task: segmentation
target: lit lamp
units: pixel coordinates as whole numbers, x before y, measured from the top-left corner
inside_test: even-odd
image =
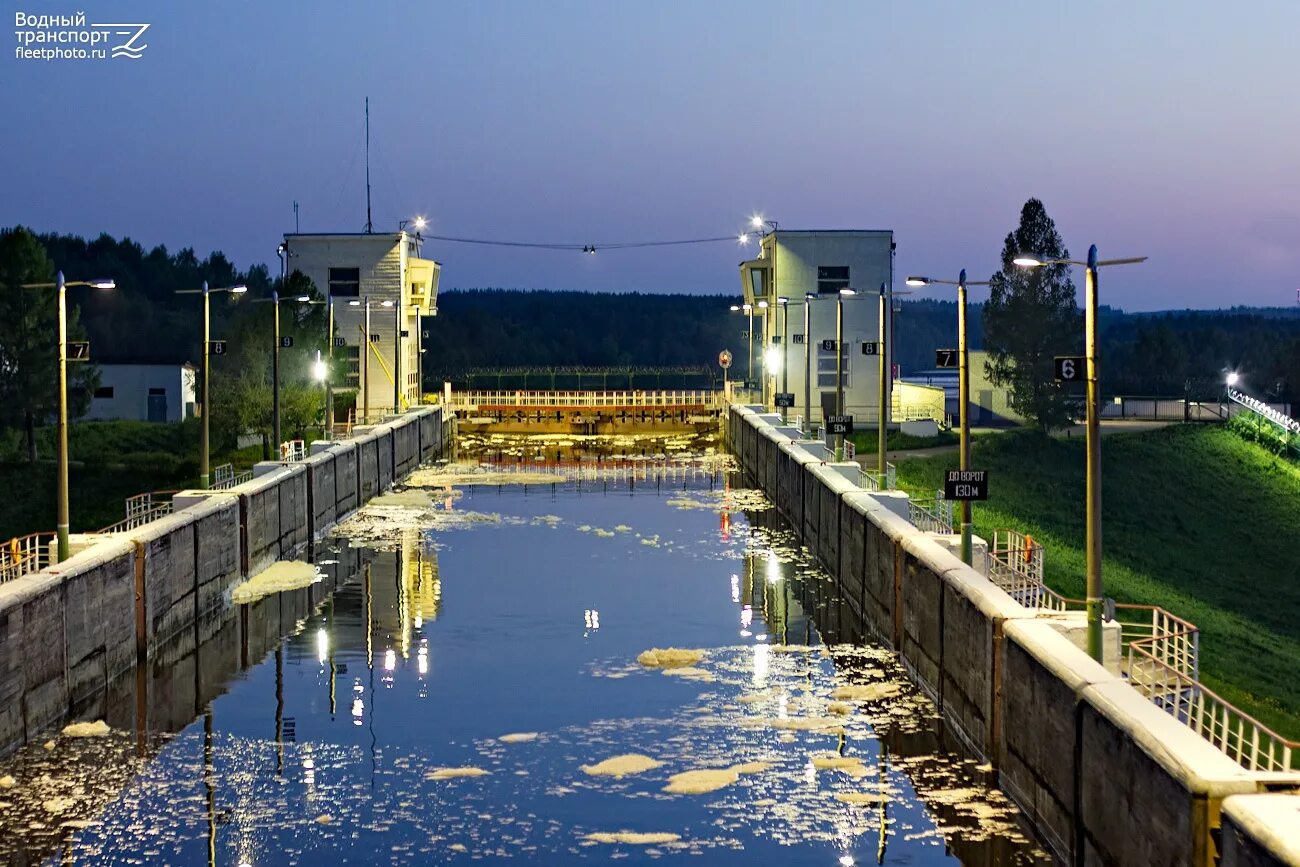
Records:
[[[1087,479],[1086,548],[1087,602],[1087,641],[1089,654],[1098,661],[1103,661],[1103,625],[1104,589],[1102,576],[1100,430],[1098,350],[1098,268],[1107,266],[1143,263],[1147,256],[1098,261],[1096,245],[1091,245],[1086,261],[1042,257],[1032,254],[1022,254],[1012,259],[1015,265],[1029,268],[1062,265],[1085,266],[1085,314]]]
[[[70,553],[69,542],[69,492],[68,471],[69,463],[67,389],[67,336],[66,289],[72,287],[88,287],[106,290],[115,289],[115,281],[111,279],[97,279],[86,281],[65,281],[63,273],[58,271],[54,283],[21,284],[22,288],[45,289],[56,288],[58,301],[58,393],[59,407],[57,427],[58,439],[58,473],[56,530],[57,534],[57,555],[59,563],[66,560]]]

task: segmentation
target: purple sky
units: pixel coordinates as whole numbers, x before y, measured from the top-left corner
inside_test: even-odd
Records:
[[[126,234],[145,244],[223,250],[239,264],[273,261],[278,236],[293,229],[292,201],[300,202],[302,231],[357,231],[364,226],[362,105],[371,96],[374,226],[387,231],[412,214],[427,214],[433,233],[467,237],[585,243],[708,237],[736,234],[755,210],[789,228],[893,228],[898,242],[897,274],[988,275],[1026,197],[1041,197],[1075,255],[1097,242],[1104,258],[1148,254],[1150,263],[1105,273],[1102,302],[1130,309],[1294,304],[1300,281],[1300,63],[1292,43],[1300,29],[1300,3],[1282,2],[931,3],[604,2],[149,2],[93,0],[73,5],[34,0],[9,6],[35,14],[86,12],[88,22],[149,22],[140,60],[23,60],[0,57],[0,223],[82,234]],[[731,243],[585,255],[433,243],[425,251],[444,263],[443,286],[737,292],[740,249]]]

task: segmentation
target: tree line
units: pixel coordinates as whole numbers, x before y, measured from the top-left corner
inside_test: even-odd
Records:
[[[217,251],[202,258],[190,247],[174,252],[104,235],[91,240],[15,227],[0,231],[0,427],[22,431],[31,457],[35,454],[33,430],[51,419],[56,405],[55,296],[50,289],[21,289],[23,283],[53,282],[56,264],[71,279],[113,277],[118,288],[69,290],[69,336],[90,341],[92,363],[69,365],[73,415],[86,411],[96,381],[95,363],[200,363],[201,299],[178,289],[247,285],[245,296],[212,295],[212,338],[227,340],[228,354],[212,359],[214,448],[232,448],[240,433],[270,434],[272,312],[265,300],[278,287],[285,298],[305,294],[320,299],[317,288],[295,271],[282,286],[263,264],[241,269]],[[431,391],[475,368],[548,367],[697,367],[715,370],[718,351],[730,348],[740,369],[745,366],[745,317],[730,311],[732,295],[601,293],[486,288],[442,292],[437,317],[426,321],[425,388]],[[1217,399],[1227,370],[1237,370],[1255,395],[1300,404],[1300,310],[1248,309],[1131,314],[1105,307],[1100,314],[1104,392]],[[989,302],[970,307],[971,347],[990,351],[989,374],[1011,390],[1016,409],[1046,429],[1060,424],[1070,410],[1072,394],[1052,381],[1052,357],[1082,353],[1082,321],[1070,272],[1063,266],[1023,270],[1010,261],[1021,250],[1064,257],[1068,254],[1041,201],[1029,200],[1003,246],[1001,269],[993,275]],[[322,389],[310,376],[315,353],[325,348],[325,307],[287,302],[281,306],[282,332],[294,338],[294,348],[282,350],[282,424],[287,435],[299,435],[322,422]],[[955,301],[898,299],[895,358],[905,374],[934,368],[934,350],[955,345],[957,311]],[[349,396],[341,391],[334,402],[341,417],[349,410]]]

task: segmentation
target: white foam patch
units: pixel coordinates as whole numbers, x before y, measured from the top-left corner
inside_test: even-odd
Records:
[[[618,832],[595,832],[586,835],[584,839],[597,843],[613,844],[648,845],[664,844],[676,842],[681,839],[679,834],[664,832],[642,832],[620,831]]]
[[[642,665],[648,667],[672,668],[693,666],[704,658],[706,652],[696,649],[668,648],[653,648],[638,654],[637,661]]]
[[[511,744],[530,742],[536,740],[539,736],[537,732],[524,732],[520,733],[512,733],[501,736],[497,739],[501,742]]]
[[[739,781],[741,775],[761,773],[770,767],[770,763],[760,762],[750,762],[725,768],[692,770],[672,775],[663,791],[675,794],[703,794],[727,787]]]
[[[99,737],[108,735],[112,730],[103,719],[91,722],[81,722],[68,725],[61,731],[66,737]]]
[[[584,765],[580,767],[584,773],[594,776],[611,776],[619,778],[640,773],[660,767],[663,763],[648,756],[637,754],[624,754],[604,760],[594,765]]]
[[[232,601],[236,604],[247,604],[277,593],[304,588],[322,579],[323,575],[314,564],[301,561],[278,561],[246,581],[234,587],[232,591]]]
[[[488,775],[492,772],[476,767],[466,766],[464,767],[445,767],[434,769],[425,775],[428,780],[441,780],[479,777]]]

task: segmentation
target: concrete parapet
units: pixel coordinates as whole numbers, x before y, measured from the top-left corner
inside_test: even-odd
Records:
[[[1218,827],[1222,800],[1230,795],[1261,791],[1266,785],[1283,786],[1288,776],[1247,771],[1179,721],[1157,707],[1123,681],[1114,679],[1089,686],[1082,692],[1080,732],[1082,767],[1078,777],[1080,845],[1084,862],[1121,865],[1210,864],[1218,855],[1212,833]],[[1300,773],[1289,776],[1292,785],[1300,786]]]
[[[853,473],[855,480],[858,469],[856,464],[832,464],[819,463],[808,465],[807,470],[816,481],[815,490],[820,501],[817,508],[818,518],[817,543],[815,547],[809,546],[833,577],[840,578],[839,550],[841,538],[840,525],[841,498],[846,494],[859,490],[856,485],[847,478],[845,472]]]
[[[1300,867],[1300,790],[1287,793],[1234,795],[1224,799],[1222,807],[1222,866],[1228,867]]]
[[[136,550],[133,543],[116,539],[102,542],[62,563],[48,568],[45,572],[58,583],[50,589],[62,609],[62,634],[56,631],[28,645],[28,656],[46,653],[51,640],[63,642],[68,704],[61,708],[50,708],[52,716],[36,721],[28,711],[28,732],[40,731],[51,721],[106,689],[109,679],[134,665],[137,656],[136,633]]]
[[[1034,614],[1019,604],[984,576],[943,548],[943,557],[954,564],[943,570],[941,691],[942,698],[941,713],[955,724],[955,730],[974,750],[987,756],[996,756],[1000,709],[998,696],[1003,676],[1003,635],[1006,623],[1019,619],[1033,618]]]
[[[335,519],[342,519],[359,507],[359,489],[358,470],[359,452],[356,443],[350,440],[335,442],[332,452],[334,456],[335,502]]]
[[[141,591],[143,635],[136,636],[146,648],[151,648],[194,622],[198,612],[194,515],[193,509],[202,508],[201,503],[136,528],[130,532],[130,538],[135,547],[136,556],[135,585]]]
[[[309,520],[308,536],[313,539],[320,538],[337,518],[337,491],[335,475],[335,448],[331,448],[316,452],[301,463],[306,467],[307,485],[307,513]]]
[[[3,646],[14,651],[11,657],[16,671],[19,694],[17,723],[22,741],[32,738],[67,714],[70,705],[64,628],[64,607],[61,578],[43,573],[38,573],[6,582],[0,589],[0,608],[7,626]],[[5,724],[0,736],[7,742],[14,736],[13,702],[0,708],[0,718]],[[133,615],[128,615],[128,622],[134,623]]]
[[[904,663],[913,673],[919,685],[942,704],[940,672],[943,652],[943,569],[952,567],[950,555],[934,542],[922,535],[910,535],[902,540],[903,564],[899,601],[901,628],[900,643],[897,647]]]
[[[241,580],[240,561],[240,514],[238,497],[225,492],[211,492],[201,501],[177,509],[176,514],[188,514],[193,520],[195,567],[196,616],[202,624],[215,611],[221,611],[229,600],[230,590]],[[198,641],[204,641],[209,636],[201,629]]]
[[[959,738],[992,761],[1008,791],[1061,861],[1082,864],[1298,864],[1292,825],[1300,829],[1300,795],[1254,794],[1293,786],[1300,794],[1300,774],[1250,773],[1078,648],[1051,623],[1019,605],[978,571],[959,561],[955,536],[935,537],[909,523],[908,497],[900,492],[866,493],[827,459],[823,444],[793,441],[757,411],[733,407],[728,419],[731,443],[743,466],[772,496],[803,542],[836,577],[845,603],[841,615],[874,631],[894,647],[920,687],[931,693]]]
[[[1044,622],[1025,619],[1005,623],[1004,634],[999,745],[996,757],[1000,781],[1062,863],[1076,863],[1077,840],[1076,825],[1077,806],[1076,781],[1081,770],[1079,726],[1079,697],[1090,685],[1114,681],[1115,677]]]
[[[380,482],[378,434],[372,430],[356,429],[360,431],[352,438],[356,445],[357,481],[358,485],[357,494],[358,506],[370,500],[381,490]]]
[[[391,424],[393,432],[393,454],[394,480],[402,479],[420,464],[420,444],[419,417],[415,415],[404,415]]]

